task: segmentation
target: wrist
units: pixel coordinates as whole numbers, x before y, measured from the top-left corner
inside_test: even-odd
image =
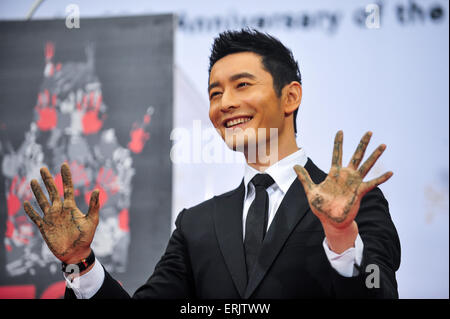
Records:
[[[62,263],[62,271],[69,275],[73,276],[82,275],[90,271],[93,267],[95,263],[95,255],[92,249],[90,247],[88,253],[80,254],[81,258],[76,257],[72,257],[67,261]]]
[[[80,273],[79,275],[81,276],[85,274],[86,273],[87,273],[94,267],[95,263],[95,261],[90,265],[88,265],[90,266],[81,272]]]
[[[81,262],[82,260],[86,258],[91,254],[92,250],[89,246],[87,249],[77,253],[71,256],[66,260],[62,261],[65,264],[77,264]]]
[[[334,226],[326,224],[323,226],[325,234],[329,248],[334,252],[338,254],[342,253],[348,249],[354,246],[358,233],[358,227],[355,221],[354,221],[345,228],[337,228]]]

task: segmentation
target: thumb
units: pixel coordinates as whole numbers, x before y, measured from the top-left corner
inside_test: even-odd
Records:
[[[88,218],[94,222],[97,226],[99,219],[99,191],[100,190],[96,189],[91,193],[88,211],[86,218]]]
[[[295,165],[294,168],[295,171],[297,175],[305,190],[305,192],[311,191],[314,185],[315,185],[313,181],[312,181],[308,172],[303,166],[299,165]]]

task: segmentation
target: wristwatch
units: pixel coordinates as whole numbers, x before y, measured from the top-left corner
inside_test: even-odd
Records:
[[[62,271],[66,273],[67,274],[71,274],[75,272],[73,271],[80,273],[85,270],[95,262],[95,255],[93,250],[91,248],[91,252],[88,257],[87,257],[83,259],[79,263],[75,264],[67,264],[63,262],[62,263],[62,268],[61,266]]]

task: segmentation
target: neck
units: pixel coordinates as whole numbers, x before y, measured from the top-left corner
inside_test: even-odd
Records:
[[[266,143],[265,150],[261,150],[257,149],[256,154],[255,159],[251,159],[248,152],[244,152],[247,164],[253,168],[263,173],[267,168],[286,157],[299,150],[299,148],[296,143],[295,138],[284,141],[281,139],[278,140],[278,148],[272,149],[271,150],[270,143]]]

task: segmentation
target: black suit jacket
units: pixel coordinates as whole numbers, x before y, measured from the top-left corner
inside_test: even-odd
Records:
[[[243,244],[242,217],[244,197],[244,183],[234,190],[206,201],[192,208],[183,210],[176,219],[176,228],[172,234],[165,252],[148,281],[135,292],[132,298],[212,298],[216,299],[261,298],[373,298],[398,298],[395,273],[400,263],[400,245],[398,235],[389,213],[388,204],[378,187],[363,197],[356,220],[364,246],[362,263],[358,270],[359,274],[349,278],[339,275],[330,264],[326,256],[322,243],[325,236],[321,223],[311,211],[301,184],[297,178],[287,192],[267,232],[259,258],[253,274],[247,279]],[[124,289],[105,270],[105,281],[93,298],[130,298]],[[315,184],[319,183],[327,177],[309,158],[305,166]],[[370,263],[379,267],[379,288],[368,288],[366,282],[375,283],[373,268],[365,269]],[[66,298],[75,298],[72,289],[66,289]]]

